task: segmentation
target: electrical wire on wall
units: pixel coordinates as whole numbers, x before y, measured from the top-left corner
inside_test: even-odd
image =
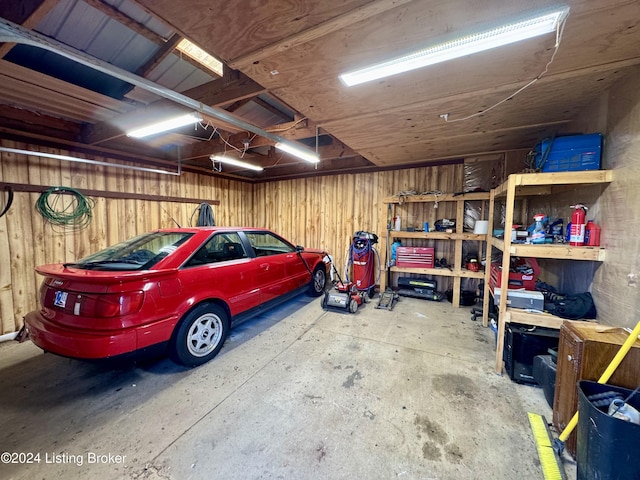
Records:
[[[41,193],[36,203],[36,208],[45,219],[55,226],[77,229],[82,229],[88,226],[92,218],[92,210],[94,203],[92,199],[86,197],[77,190],[70,187],[53,187]],[[70,196],[71,201],[65,200],[65,196],[68,200]]]

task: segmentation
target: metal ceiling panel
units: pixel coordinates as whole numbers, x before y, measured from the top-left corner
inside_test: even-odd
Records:
[[[144,10],[140,8],[138,4],[129,0],[102,0],[103,2],[112,6],[158,35],[165,39],[169,38],[174,34],[174,30],[166,24],[159,21]]]
[[[202,84],[209,82],[217,78],[197,68],[193,65],[181,59],[177,55],[173,54],[166,58],[154,69],[147,75],[147,79],[151,80],[175,91],[182,92]]]

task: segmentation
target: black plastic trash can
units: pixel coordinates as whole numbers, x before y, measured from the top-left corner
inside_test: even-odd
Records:
[[[632,390],[606,384],[601,384],[591,381],[580,381],[578,385],[579,403],[579,417],[577,431],[577,450],[576,455],[578,480],[623,480],[640,479],[640,426],[611,416],[607,414],[608,404],[600,407],[596,406],[598,395],[606,397],[606,392],[615,392],[625,399],[631,394]],[[627,403],[640,411],[640,391],[639,391]]]

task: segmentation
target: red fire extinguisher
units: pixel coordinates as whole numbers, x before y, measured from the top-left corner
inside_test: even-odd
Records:
[[[585,228],[585,220],[587,207],[581,204],[577,204],[570,207],[574,209],[571,219],[571,226],[569,243],[573,246],[584,246]]]

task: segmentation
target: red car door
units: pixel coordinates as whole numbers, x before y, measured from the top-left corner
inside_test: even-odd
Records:
[[[262,271],[258,264],[246,251],[237,233],[232,232],[217,233],[200,248],[187,263],[183,269],[182,276],[184,288],[201,298],[219,298],[223,300],[229,305],[232,316],[258,306],[263,302],[260,291],[260,278]]]
[[[287,293],[293,289],[287,270],[287,264],[290,260],[290,255],[295,255],[293,247],[286,242],[270,232],[266,231],[259,231],[255,232],[246,232],[246,236],[255,253],[255,257],[253,260],[258,267],[257,282],[261,294],[262,302],[267,302]]]

